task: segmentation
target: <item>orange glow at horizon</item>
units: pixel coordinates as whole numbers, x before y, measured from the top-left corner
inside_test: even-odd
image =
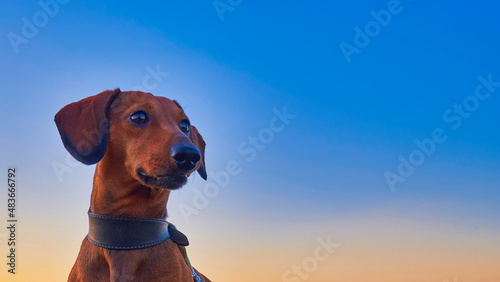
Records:
[[[468,230],[464,228],[448,227],[438,223],[410,222],[372,218],[324,223],[298,230],[292,227],[284,232],[287,236],[278,235],[279,226],[268,225],[266,232],[258,233],[245,232],[248,226],[234,227],[241,230],[237,236],[223,231],[214,231],[203,234],[190,234],[191,246],[187,249],[191,260],[196,268],[214,281],[280,281],[287,282],[310,281],[318,282],[347,281],[371,281],[420,282],[424,281],[451,282],[459,281],[494,282],[500,281],[500,233],[489,230]],[[60,222],[59,228],[48,224],[47,229],[34,223],[27,224],[20,238],[18,273],[14,275],[7,275],[5,270],[1,276],[1,281],[65,281],[78,253],[85,230],[79,227],[73,230]],[[319,244],[317,240],[329,240],[338,244],[330,253]],[[68,236],[50,236],[58,233],[64,233]],[[317,251],[319,259],[314,257]]]

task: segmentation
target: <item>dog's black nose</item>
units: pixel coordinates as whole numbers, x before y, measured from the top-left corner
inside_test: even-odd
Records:
[[[171,151],[171,155],[175,161],[179,169],[183,171],[188,171],[193,169],[201,159],[201,155],[199,151],[196,147],[183,144],[179,144],[172,147]]]

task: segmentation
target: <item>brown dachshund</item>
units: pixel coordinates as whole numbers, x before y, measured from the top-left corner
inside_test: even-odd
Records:
[[[205,142],[195,126],[191,126],[188,118],[181,107],[176,101],[142,92],[116,89],[103,92],[66,106],[56,114],[55,120],[64,145],[71,155],[84,164],[96,164],[89,213],[111,216],[119,218],[159,219],[166,222],[166,205],[171,191],[179,188],[185,184],[189,175],[196,170],[206,180],[206,173],[204,161]],[[67,281],[180,281],[193,282],[193,271],[198,274],[199,281],[211,281],[190,266],[179,245],[170,238],[151,246],[132,249],[117,249],[101,247],[91,242],[90,233],[83,241],[79,254]]]

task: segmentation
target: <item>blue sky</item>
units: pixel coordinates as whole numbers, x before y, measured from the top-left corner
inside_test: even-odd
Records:
[[[500,86],[475,108],[456,131],[442,114],[475,93],[480,76],[500,82],[500,44],[498,14],[500,4],[489,1],[400,1],[398,13],[370,39],[369,44],[347,60],[339,46],[343,42],[355,46],[356,26],[363,30],[374,19],[370,11],[379,12],[396,1],[353,1],[312,3],[301,1],[282,3],[243,1],[220,18],[212,1],[122,2],[73,0],[62,6],[34,36],[15,53],[8,37],[9,32],[22,36],[23,16],[30,20],[42,7],[35,2],[8,1],[2,10],[0,51],[2,96],[2,166],[17,165],[25,186],[22,199],[27,217],[51,213],[48,203],[59,210],[84,217],[89,197],[93,167],[75,166],[60,183],[53,169],[53,162],[68,164],[53,119],[54,114],[66,104],[117,86],[126,91],[142,85],[148,67],[168,73],[150,92],[178,100],[207,142],[207,169],[213,173],[223,170],[229,160],[236,160],[243,170],[190,222],[212,224],[223,222],[257,222],[266,227],[278,221],[285,225],[308,221],[326,225],[332,219],[374,213],[435,222],[448,222],[473,228],[498,226],[500,191],[500,117],[498,113]],[[441,128],[448,137],[412,174],[392,192],[384,178],[385,171],[397,171],[400,155],[406,158],[416,149],[415,140],[429,139],[434,128]],[[237,151],[238,145],[268,126],[275,108],[281,111],[283,107],[296,116],[250,163]],[[206,184],[196,175],[185,189],[177,192],[169,204],[170,215],[194,233],[197,225],[184,222],[179,206],[192,203],[193,193],[188,189],[201,189]]]

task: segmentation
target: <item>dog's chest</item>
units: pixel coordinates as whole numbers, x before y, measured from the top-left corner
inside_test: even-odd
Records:
[[[168,241],[152,248],[135,250],[115,251],[110,252],[109,260],[110,280],[115,281],[181,281],[192,282],[193,280],[191,272],[184,260],[178,248],[174,243]]]

